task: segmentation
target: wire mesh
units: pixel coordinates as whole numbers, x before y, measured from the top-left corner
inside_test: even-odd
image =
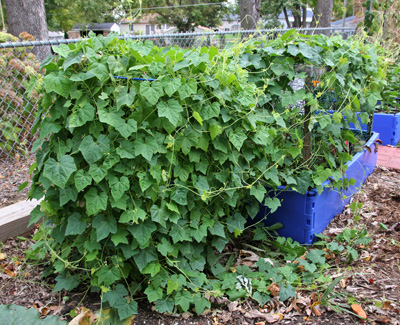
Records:
[[[51,47],[77,42],[81,39],[70,39],[68,40],[10,42],[0,43],[0,182],[4,181],[9,170],[22,161],[29,161],[33,144],[39,132],[31,133],[36,117],[37,107],[40,96],[34,89],[35,80],[41,77],[39,69],[40,63],[51,53]],[[120,39],[149,40],[159,47],[176,45],[185,48],[191,48],[203,46],[214,46],[218,48],[228,48],[230,44],[239,42],[249,37],[263,36],[272,40],[287,31],[286,29],[233,31],[206,33],[189,33],[154,35],[121,35]],[[345,38],[355,33],[355,29],[347,28],[326,28],[322,29],[299,29],[301,33],[309,34],[316,33],[341,34]],[[0,187],[0,199],[4,196]]]

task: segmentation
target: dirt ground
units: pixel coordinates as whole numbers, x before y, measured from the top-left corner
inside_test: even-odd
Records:
[[[361,305],[367,316],[369,324],[400,324],[400,175],[400,171],[378,167],[352,201],[363,203],[362,207],[355,212],[348,207],[330,223],[324,234],[333,237],[347,227],[366,228],[372,240],[369,245],[362,247],[358,260],[349,264],[339,257],[334,261],[337,273],[338,267],[346,276],[335,288],[335,292],[344,294],[335,298],[335,303],[349,307],[351,302],[349,298]],[[0,256],[0,304],[15,304],[38,309],[42,315],[56,315],[70,321],[69,311],[79,305],[84,306],[93,311],[100,309],[101,303],[96,295],[87,294],[78,290],[70,293],[53,293],[51,289],[52,279],[44,280],[40,278],[45,265],[32,265],[24,261],[24,252],[32,243],[32,239],[13,238],[5,242],[0,251],[6,255]],[[249,301],[245,301],[239,305],[228,301],[223,302],[202,316],[195,316],[189,313],[182,315],[162,315],[154,311],[152,304],[139,301],[139,314],[133,319],[132,324],[254,324],[261,325],[269,323],[282,324],[362,324],[358,318],[348,313],[337,313],[326,307],[319,308],[321,314],[318,318],[311,310],[309,303],[311,292],[298,292],[300,298],[283,303],[273,299],[266,308],[270,313],[270,317],[253,318],[259,309]],[[6,182],[10,184],[17,184],[26,171],[17,173],[17,167]],[[24,195],[18,193],[18,197],[6,196],[2,203],[4,205],[21,199]],[[10,188],[3,183],[4,177],[1,183],[0,191]],[[67,294],[69,301],[64,298]]]
[[[0,208],[7,206],[20,201],[26,199],[29,191],[29,186],[22,190],[23,191],[18,192],[18,187],[26,181],[30,181],[29,168],[34,162],[34,157],[29,157],[31,158],[20,160],[14,160],[13,162],[0,159]]]

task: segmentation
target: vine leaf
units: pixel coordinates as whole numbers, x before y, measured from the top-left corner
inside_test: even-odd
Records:
[[[256,186],[252,186],[250,190],[250,194],[253,195],[261,204],[264,199],[266,192],[264,186],[260,185]]]
[[[129,180],[126,176],[122,176],[121,178],[114,177],[109,180],[109,184],[111,188],[111,193],[114,199],[117,201],[122,197],[125,192],[129,190],[130,186],[130,184]]]
[[[74,176],[75,184],[75,186],[78,192],[79,192],[84,189],[92,183],[92,177],[84,172],[85,171],[81,169],[79,170],[78,170]]]
[[[86,204],[86,208],[88,215],[96,215],[98,212],[103,211],[107,208],[108,197],[106,193],[102,192],[98,193],[97,189],[92,187],[85,195]]]
[[[97,241],[100,241],[105,238],[110,234],[116,234],[117,232],[117,223],[114,217],[112,216],[105,216],[101,214],[100,215],[96,215],[96,216],[93,220],[92,226],[96,229]]]
[[[79,145],[79,149],[87,162],[90,164],[92,164],[99,160],[102,156],[102,152],[103,152],[102,148],[93,140],[92,136],[89,135],[84,138],[80,146]]]
[[[151,161],[152,158],[154,153],[158,151],[158,145],[156,141],[153,137],[150,137],[145,140],[141,138],[136,139],[134,142],[134,149],[135,155],[139,155],[143,156],[146,160]]]
[[[109,286],[117,281],[121,278],[120,272],[117,268],[113,266],[111,268],[107,267],[109,266],[103,265],[100,270],[99,270],[95,273],[98,278],[98,283],[101,284],[103,283],[105,286]]]
[[[90,104],[88,103],[81,107],[76,107],[76,110],[71,114],[69,122],[69,127],[79,127],[94,119],[95,111],[94,107]]]
[[[175,78],[171,80],[168,76],[164,76],[160,81],[163,88],[166,94],[170,97],[178,90],[181,85],[181,81],[179,78]]]
[[[157,226],[152,222],[149,220],[147,220],[141,223],[132,225],[128,227],[128,231],[132,234],[139,244],[140,248],[145,248],[149,246],[150,239],[152,234],[156,229],[157,231]]]
[[[50,180],[53,184],[61,188],[64,188],[68,181],[70,177],[77,169],[74,158],[70,156],[64,155],[60,159],[58,163],[53,157],[47,160],[44,167],[43,176]]]
[[[65,235],[79,235],[83,233],[86,229],[87,224],[85,220],[83,220],[81,214],[77,212],[74,212],[68,219],[68,223],[66,228]]]
[[[230,141],[235,147],[239,152],[244,142],[247,138],[247,136],[243,131],[241,128],[238,128],[234,131],[230,130],[228,137]]]
[[[145,81],[140,84],[140,94],[148,100],[150,104],[155,105],[163,94],[163,89],[160,82],[154,81],[151,86],[150,81]]]
[[[163,101],[161,102],[157,105],[158,112],[158,116],[161,117],[165,117],[170,121],[172,125],[177,126],[180,119],[181,115],[180,113],[184,110],[178,101],[174,99],[170,99],[167,103]]]

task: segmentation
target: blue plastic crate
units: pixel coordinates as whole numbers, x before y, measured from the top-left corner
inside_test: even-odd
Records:
[[[273,213],[268,215],[263,222],[267,227],[279,222],[284,226],[277,231],[279,235],[285,237],[289,237],[303,244],[312,244],[316,237],[315,235],[323,232],[332,219],[343,211],[344,207],[348,204],[352,196],[360,189],[362,185],[375,168],[377,159],[376,141],[379,137],[378,133],[374,132],[366,145],[371,149],[371,153],[366,149],[356,154],[351,161],[347,163],[348,169],[345,175],[348,178],[354,178],[357,182],[347,190],[341,192],[335,189],[329,187],[330,182],[328,180],[323,183],[325,187],[323,192],[319,195],[317,190],[311,190],[303,195],[291,190],[285,190],[284,187],[279,188],[276,196],[281,200],[281,206]],[[254,223],[261,220],[270,212],[267,207],[260,205],[260,210],[256,217],[250,223]]]
[[[373,127],[373,131],[374,131],[380,134],[380,139],[383,143],[383,145],[391,145],[396,146],[400,139],[400,113],[394,114],[379,113],[375,113],[374,116]]]

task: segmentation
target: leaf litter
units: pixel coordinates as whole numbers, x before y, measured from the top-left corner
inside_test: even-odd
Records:
[[[358,244],[360,253],[355,261],[349,262],[339,254],[332,254],[328,252],[325,256],[332,268],[331,280],[338,280],[332,292],[335,296],[327,303],[321,305],[322,295],[312,290],[297,290],[297,298],[290,298],[283,302],[279,298],[279,284],[273,282],[268,288],[274,297],[262,307],[250,299],[233,301],[219,297],[208,297],[215,307],[206,311],[199,317],[190,312],[183,314],[166,315],[155,312],[153,306],[139,302],[139,314],[131,318],[131,324],[260,324],[358,324],[365,318],[367,323],[400,324],[400,215],[400,171],[377,167],[361,190],[352,200],[342,213],[333,220],[323,235],[332,239],[346,229],[359,229],[366,228],[372,240],[368,245]],[[30,237],[26,238],[10,238],[0,249],[0,305],[15,304],[38,310],[41,316],[55,315],[74,324],[91,323],[101,306],[98,295],[77,289],[71,292],[62,291],[57,293],[52,292],[55,283],[52,277],[43,280],[41,276],[45,269],[45,265],[26,263],[24,251],[34,243]],[[245,245],[241,250],[235,247],[230,247],[231,252],[236,254],[234,265],[245,265],[253,269],[260,257],[258,252]],[[23,163],[12,172],[2,173],[2,189],[19,186],[23,179],[27,179],[29,164]],[[26,192],[18,193],[7,190],[0,203],[0,207],[23,199]],[[293,262],[306,259],[306,253]],[[269,258],[263,258],[266,263],[274,264]],[[354,202],[363,204],[354,208]],[[347,312],[337,313],[344,308]]]

